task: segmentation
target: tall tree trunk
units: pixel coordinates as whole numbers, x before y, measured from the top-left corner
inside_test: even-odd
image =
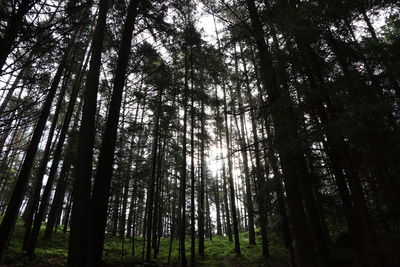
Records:
[[[111,195],[111,199],[113,199],[111,202],[112,206],[111,213],[111,233],[113,237],[117,237],[118,227],[118,223],[120,211],[119,209],[120,203],[120,188],[119,179],[115,179],[113,182],[112,188],[114,189],[113,195]],[[116,172],[115,177],[118,177],[118,172]]]
[[[213,190],[216,209],[216,213],[217,219],[216,217],[217,231],[217,235],[221,236],[222,234],[221,214],[221,208],[220,197],[219,186],[218,177],[217,175],[215,183],[213,187],[214,190]]]
[[[159,244],[158,242],[161,237],[162,232],[160,232],[162,216],[162,209],[163,203],[162,199],[163,191],[163,185],[162,181],[163,173],[162,175],[163,167],[163,163],[166,147],[166,141],[160,139],[159,143],[160,151],[158,152],[157,177],[157,181],[156,198],[154,202],[154,213],[153,226],[152,247],[154,250],[153,258],[156,259],[158,255],[159,251]]]
[[[73,202],[71,214],[71,228],[69,241],[67,265],[72,267],[81,266],[85,266],[88,260],[88,245],[89,219],[88,212],[90,208],[90,196],[92,169],[93,150],[95,135],[95,121],[100,70],[104,36],[106,24],[106,20],[109,4],[109,0],[100,0],[99,5],[99,12],[92,42],[92,50],[89,68],[84,94],[84,103],[79,138],[76,172],[73,190]]]
[[[210,199],[209,192],[208,188],[206,189],[205,190],[205,198],[206,204],[205,202],[206,208],[206,220],[207,230],[206,234],[207,234],[211,242],[212,240],[212,224],[210,208]],[[205,184],[208,184],[207,177],[209,176],[206,176],[205,179]]]
[[[235,248],[235,252],[238,256],[241,254],[239,237],[239,232],[237,214],[236,206],[235,201],[235,192],[233,176],[233,172],[232,153],[230,143],[230,131],[228,126],[227,107],[226,91],[225,86],[223,86],[224,104],[224,111],[225,127],[226,137],[225,135],[227,151],[228,167],[228,183],[229,187],[231,212],[232,216],[234,234]]]
[[[131,0],[129,4],[126,18],[122,35],[121,46],[119,51],[117,65],[114,80],[113,91],[106,124],[99,156],[98,165],[94,182],[91,201],[90,216],[89,221],[92,226],[89,230],[89,264],[96,266],[100,265],[102,256],[104,241],[107,212],[113,168],[114,157],[120,110],[128,63],[132,37],[138,9],[139,0]],[[101,0],[100,5],[100,13],[101,9]]]
[[[134,181],[132,196],[131,198],[130,211],[128,215],[128,220],[127,235],[129,238],[132,234],[132,250],[134,253],[135,241],[135,233],[133,229],[131,229],[133,223],[134,225],[136,220],[131,218],[138,213],[134,211],[134,201],[131,200],[137,198],[141,197],[137,196],[139,183],[136,178]],[[137,145],[136,153],[135,168],[132,172],[138,172],[139,168],[140,158],[141,158],[143,149],[141,145],[144,132],[143,130],[140,130]],[[138,102],[134,121],[135,131],[139,131],[138,127],[137,120],[140,105],[142,105],[144,110],[146,104],[147,96],[147,89],[145,92],[143,99],[143,104],[138,98]],[[139,126],[143,124],[144,117],[144,113],[142,112],[140,121]],[[132,142],[133,142],[134,137],[132,133]],[[131,150],[133,150],[133,143],[132,143]],[[142,83],[139,88],[142,89]]]
[[[186,231],[185,227],[186,223],[186,182],[187,170],[186,172],[187,165],[186,161],[187,151],[187,135],[186,137],[187,129],[187,102],[189,87],[189,48],[187,42],[186,44],[184,57],[185,73],[185,78],[183,92],[183,108],[184,110],[182,140],[182,164],[180,184],[180,199],[179,203],[180,207],[178,216],[180,221],[179,228],[179,242],[180,248],[179,253],[182,267],[187,265],[185,247],[185,235]]]
[[[247,146],[245,138],[246,133],[244,125],[245,123],[245,119],[242,95],[241,92],[241,85],[238,79],[236,82],[236,92],[238,99],[239,110],[240,116],[240,131],[238,127],[238,133],[240,141],[239,140],[243,162],[243,167],[245,179],[245,186],[246,206],[248,213],[248,221],[249,243],[251,245],[255,245],[256,243],[254,224],[254,209],[251,186],[250,177],[250,173],[248,159]],[[238,57],[235,43],[234,53],[235,71],[237,79],[240,77],[238,64]],[[265,221],[260,223],[265,224]]]
[[[267,232],[266,221],[267,210],[266,209],[266,190],[267,190],[261,161],[260,152],[259,140],[257,130],[256,116],[254,110],[253,97],[251,93],[250,83],[242,45],[243,44],[239,43],[240,53],[245,77],[246,87],[246,95],[248,99],[249,103],[250,113],[250,119],[252,127],[252,134],[254,143],[255,167],[256,181],[258,189],[256,198],[259,211],[259,222],[261,230],[262,246],[263,256],[269,256],[268,236]],[[265,174],[268,175],[268,173]]]
[[[226,178],[226,174],[225,161],[223,153],[222,136],[222,132],[223,131],[219,130],[219,138],[221,154],[221,159],[223,162],[222,170],[223,188],[223,204],[226,215],[226,233],[228,234],[228,238],[231,243],[233,241],[230,221],[230,217],[227,192]],[[219,53],[222,53],[221,45],[218,33],[215,17],[213,15],[213,21],[216,35],[217,39],[218,49]],[[217,105],[217,117],[220,118],[220,114],[219,105]],[[223,121],[227,124],[227,120],[225,117],[226,113],[226,109],[224,109],[224,114]],[[224,94],[225,95],[225,82],[223,80],[222,82],[222,86]],[[222,122],[221,121],[221,126],[218,128],[220,128],[224,127]],[[226,106],[225,100],[225,96],[224,97],[224,106]],[[216,96],[218,99],[218,93],[216,90]],[[229,127],[226,125],[225,128]],[[222,217],[225,218],[225,216]]]
[[[271,128],[269,125],[266,125],[267,129],[266,130],[268,137],[266,146],[268,144],[267,153],[270,166],[271,164],[273,175],[274,175],[276,195],[277,199],[278,210],[281,217],[281,224],[283,237],[285,246],[288,250],[290,257],[292,266],[295,266],[295,258],[293,246],[293,239],[290,231],[289,224],[289,220],[286,208],[285,201],[284,189],[282,183],[282,179],[280,171],[279,171],[277,158],[275,154],[273,143],[273,136]]]
[[[191,148],[190,152],[191,158],[191,171],[190,169],[191,175],[191,230],[191,266],[195,266],[195,259],[196,249],[195,250],[196,243],[195,245],[196,240],[195,221],[195,163],[194,158],[195,156],[194,151],[195,147],[194,142],[195,120],[194,97],[193,80],[192,78],[191,100],[191,123],[190,144]],[[193,70],[191,70],[191,75],[193,72]]]
[[[327,140],[329,143],[332,166],[335,171],[335,176],[342,197],[347,198],[347,193],[344,188],[343,174],[339,168],[343,168],[346,174],[351,195],[353,207],[352,214],[349,209],[350,205],[344,210],[349,224],[349,228],[352,233],[353,242],[355,247],[356,260],[359,265],[381,266],[385,266],[385,260],[377,246],[375,231],[370,223],[369,216],[359,175],[352,162],[351,153],[348,146],[341,136],[334,131],[327,129]],[[372,166],[373,170],[379,169],[378,174],[379,180],[384,181],[391,178],[381,166],[379,166],[381,158],[375,157],[375,155],[379,155],[379,147],[382,146],[382,140],[378,141],[380,138],[375,139],[377,133],[374,128],[377,127],[386,128],[381,123],[380,119],[376,120],[377,117],[381,118],[381,114],[374,114],[371,116],[360,118],[361,122],[357,126],[366,136],[373,145],[367,144],[367,151],[371,151],[367,156],[368,158],[371,154],[374,160]],[[356,84],[351,74],[352,70],[346,60],[346,56],[341,51],[335,39],[329,31],[327,38],[328,42],[335,54],[338,62],[343,72],[344,77],[350,90],[350,98],[355,105],[359,104],[360,96],[364,96],[373,106],[375,101],[374,91],[368,90],[359,90],[365,86]],[[389,191],[387,195],[397,198],[397,194],[391,190],[399,192],[395,185]],[[329,115],[335,118],[337,114],[331,107]],[[313,69],[321,69],[321,66],[314,64]],[[374,121],[373,125],[369,124],[370,121]],[[315,59],[313,62],[319,63]]]
[[[205,225],[205,201],[204,197],[205,197],[204,187],[205,179],[205,158],[204,154],[205,132],[205,126],[204,102],[202,99],[201,104],[201,114],[200,121],[201,125],[200,142],[200,174],[198,202],[198,234],[199,242],[198,246],[199,257],[205,257],[204,251],[204,247]]]
[[[174,194],[175,197],[173,197],[172,202],[171,225],[170,223],[170,239],[169,246],[168,259],[167,264],[171,263],[170,262],[172,250],[172,245],[174,237],[176,216],[176,203],[178,187],[177,177],[176,172],[177,172],[175,168],[175,174],[173,175],[174,179],[174,187],[175,189],[173,190]]]
[[[155,208],[154,197],[156,193],[156,181],[157,167],[158,163],[157,156],[159,152],[158,150],[160,134],[160,118],[162,115],[162,96],[163,88],[159,88],[157,109],[156,110],[154,120],[154,126],[152,154],[152,167],[151,174],[149,182],[149,188],[147,194],[147,216],[146,220],[147,228],[146,237],[147,241],[146,250],[146,261],[151,261],[151,254],[152,234],[155,235],[155,232],[152,233],[152,227],[155,220]]]

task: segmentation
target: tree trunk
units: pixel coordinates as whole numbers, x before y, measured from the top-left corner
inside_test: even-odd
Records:
[[[91,203],[91,211],[89,220],[91,225],[89,236],[89,252],[90,258],[89,263],[95,266],[100,265],[102,256],[104,242],[105,230],[107,215],[107,210],[109,198],[111,181],[113,173],[113,166],[118,125],[120,110],[128,63],[132,37],[136,18],[139,0],[131,0],[128,7],[128,11],[122,35],[121,46],[118,55],[117,67],[115,73],[113,91],[107,120],[98,162],[98,165],[93,187]]]
[[[4,113],[8,105],[8,104],[12,97],[15,90],[18,86],[19,83],[23,77],[26,71],[26,70],[30,68],[31,64],[26,63],[24,67],[20,70],[17,76],[11,86],[8,90],[7,94],[4,98],[0,106],[0,114]],[[28,57],[26,61],[26,62],[30,62],[32,58],[33,55],[32,52],[31,52]],[[2,150],[2,146],[0,146],[0,153]]]
[[[250,177],[250,173],[248,159],[247,146],[245,138],[246,133],[244,125],[245,121],[243,102],[241,91],[241,86],[239,80],[236,83],[236,92],[238,99],[239,110],[240,116],[240,130],[238,126],[238,130],[239,140],[243,162],[243,168],[245,179],[245,187],[246,205],[248,216],[249,245],[255,245],[256,243],[254,224],[254,209],[251,186]],[[236,50],[236,45],[235,43],[234,53],[235,71],[237,79],[239,79],[238,56]],[[260,223],[265,224],[265,221]],[[258,153],[258,151],[255,152]]]
[[[235,191],[233,177],[233,173],[232,154],[230,143],[230,131],[228,125],[227,110],[227,106],[226,91],[225,86],[223,86],[224,102],[224,117],[225,121],[226,141],[228,164],[228,182],[230,193],[230,200],[231,210],[233,225],[234,235],[235,247],[235,251],[236,255],[241,255],[239,236],[237,213],[235,201]]]
[[[50,129],[48,135],[48,137],[43,154],[36,177],[35,186],[32,197],[33,199],[29,208],[28,206],[28,213],[27,219],[26,230],[23,248],[27,249],[27,256],[30,257],[33,255],[36,244],[37,235],[39,234],[40,226],[44,216],[41,211],[43,205],[43,201],[46,201],[47,185],[52,178],[48,179],[42,198],[41,197],[40,207],[36,210],[39,204],[41,189],[42,191],[42,184],[43,178],[45,174],[48,162],[50,155],[53,138],[54,133],[56,128],[60,111],[62,107],[63,101],[65,95],[66,89],[70,74],[70,70],[64,77],[64,80],[59,96]],[[33,219],[35,213],[35,218],[34,222],[32,230],[31,226]],[[62,138],[62,131],[59,138]]]
[[[205,225],[205,198],[204,200],[205,194],[204,190],[205,176],[205,160],[204,155],[205,131],[205,127],[204,123],[205,119],[204,110],[204,101],[201,101],[201,116],[200,121],[201,125],[200,146],[200,174],[198,202],[198,236],[199,242],[198,246],[199,257],[205,257],[204,251],[204,247]]]
[[[230,217],[227,192],[226,177],[225,159],[224,158],[222,140],[222,132],[223,131],[219,130],[219,138],[220,146],[221,154],[220,152],[221,159],[223,162],[222,170],[223,188],[223,202],[224,210],[226,214],[226,232],[228,236],[229,241],[232,242],[233,240],[232,236],[232,232],[230,222]],[[216,24],[215,18],[213,15],[213,19],[215,31],[217,39],[218,49],[219,53],[222,53],[221,46],[218,34],[218,32]],[[226,115],[226,104],[225,97],[224,98],[224,117],[223,122],[224,120],[226,124],[227,122]],[[217,105],[217,118],[220,118],[220,114],[219,105]],[[226,82],[222,81],[222,86],[224,94],[225,95],[225,83]],[[219,128],[220,128],[224,127],[222,122]],[[218,101],[218,95],[216,90],[216,97]],[[229,127],[226,125],[225,128]],[[222,217],[225,218],[225,216]]]
[[[187,147],[187,103],[189,88],[189,54],[192,51],[189,51],[188,40],[185,40],[184,55],[184,66],[185,70],[184,77],[184,86],[182,94],[184,116],[183,119],[182,142],[182,160],[180,186],[180,199],[179,204],[180,206],[178,214],[179,222],[179,252],[181,263],[183,267],[187,266],[186,254],[185,250],[186,218],[186,191],[187,161],[186,163],[187,150],[186,145]]]
[[[194,97],[193,83],[193,79],[192,78],[191,100],[191,124],[190,143],[191,149],[190,153],[191,159],[191,171],[190,169],[191,175],[191,230],[191,266],[195,266],[195,257],[196,251],[195,247],[196,245],[195,216],[195,165],[194,161],[195,153],[194,151],[195,147],[194,142],[195,120]],[[192,69],[191,72],[191,76],[193,72],[193,70]]]
[[[216,213],[217,219],[216,217],[217,229],[217,235],[221,236],[222,234],[221,219],[221,215],[220,198],[219,185],[218,181],[218,177],[217,175],[216,180],[214,186],[214,196],[216,209]]]
[[[258,189],[257,192],[257,198],[256,198],[259,211],[259,222],[261,230],[262,246],[263,255],[267,257],[270,255],[269,252],[268,237],[266,224],[266,212],[267,214],[266,205],[266,190],[267,190],[261,162],[259,142],[257,131],[256,114],[255,116],[253,98],[251,92],[250,83],[248,75],[247,67],[244,56],[242,45],[243,44],[239,43],[240,50],[243,68],[245,77],[246,87],[246,95],[248,99],[249,103],[250,113],[250,119],[252,127],[252,133],[254,144],[255,165],[256,181]],[[268,175],[268,173],[265,174]]]
[[[156,193],[156,181],[157,167],[158,163],[157,156],[159,152],[158,150],[160,131],[159,126],[160,128],[160,118],[162,115],[162,96],[163,88],[159,88],[157,110],[156,108],[154,119],[154,126],[152,154],[152,167],[151,174],[149,182],[149,188],[147,194],[147,216],[146,220],[147,228],[146,237],[147,241],[146,252],[146,261],[151,262],[151,254],[152,234],[155,235],[156,233],[152,231],[153,221],[156,221],[153,218],[155,214],[155,208],[154,197]]]
[[[88,245],[89,219],[88,212],[90,209],[90,196],[92,169],[93,150],[95,135],[95,123],[98,87],[104,36],[106,24],[106,19],[109,5],[108,0],[100,0],[99,5],[99,12],[92,42],[92,51],[89,70],[84,93],[84,103],[80,131],[77,158],[76,172],[73,191],[73,201],[71,219],[71,228],[69,242],[67,266],[85,266],[88,260]],[[95,226],[99,226],[100,222]]]
[[[67,229],[70,222],[70,217],[72,206],[72,193],[70,193],[67,201],[67,205],[63,224],[64,224],[63,233],[65,234],[67,233]]]
[[[70,96],[68,105],[59,139],[55,149],[51,170],[53,170],[52,174],[56,175],[55,174],[54,170],[57,171],[58,164],[64,144],[67,133],[79,92],[80,87],[83,79],[84,73],[83,73],[86,69],[89,57],[88,56],[83,64],[81,64],[76,76],[74,83]],[[60,175],[57,186],[52,205],[49,214],[45,232],[44,235],[44,239],[50,239],[51,237],[53,228],[56,221],[56,215],[59,208],[62,204],[63,196],[65,185],[65,176]],[[64,159],[61,173],[65,173],[70,167],[72,163],[71,156]],[[67,154],[71,150],[74,142],[70,139],[65,151]],[[79,120],[75,119],[71,132],[74,133],[78,126],[78,121]],[[82,101],[78,104],[77,115],[78,117],[81,111]]]

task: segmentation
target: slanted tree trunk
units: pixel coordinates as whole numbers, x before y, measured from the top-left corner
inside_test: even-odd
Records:
[[[68,130],[69,126],[76,103],[80,88],[87,65],[89,57],[88,56],[83,64],[81,64],[74,82],[68,105],[59,139],[55,150],[51,170],[56,169],[57,168]],[[44,239],[51,239],[52,232],[55,224],[58,212],[60,209],[64,195],[65,184],[65,180],[66,176],[62,176],[60,174],[53,200],[49,214],[44,235]],[[70,157],[66,157],[64,160],[61,173],[66,172],[70,167],[72,163]],[[70,139],[69,142],[64,152],[69,152],[71,150],[73,143]],[[79,120],[75,119],[71,132],[74,133],[76,130],[78,125],[78,121]],[[82,104],[81,101],[78,106],[77,113],[79,117]]]
[[[32,59],[33,53],[31,52],[28,57],[27,56],[26,62],[22,69],[19,72],[17,76],[11,86],[8,90],[7,94],[4,98],[0,106],[0,114],[2,114],[6,109],[8,104],[12,97],[15,90],[18,86],[19,82],[22,80],[25,73],[31,66],[30,62]],[[2,150],[2,146],[0,146],[0,153]]]
[[[289,220],[287,211],[285,203],[285,199],[284,190],[282,183],[282,177],[278,167],[278,163],[277,158],[275,154],[273,143],[273,135],[270,127],[266,124],[267,129],[264,130],[267,132],[268,137],[266,145],[268,145],[267,152],[269,163],[272,169],[272,172],[274,176],[275,184],[275,188],[277,200],[278,210],[281,217],[281,225],[284,244],[289,253],[291,261],[291,265],[295,267],[295,258],[293,246],[293,239],[290,231],[289,224]]]
[[[37,174],[35,183],[35,187],[33,191],[31,205],[28,209],[29,215],[28,213],[26,224],[26,229],[23,248],[27,249],[27,256],[32,257],[36,243],[37,236],[39,232],[41,223],[45,214],[41,215],[41,209],[44,203],[42,202],[46,201],[47,185],[45,190],[41,199],[40,206],[37,211],[37,206],[39,205],[40,193],[42,189],[42,184],[43,178],[45,174],[48,162],[50,156],[50,152],[53,140],[53,136],[55,131],[66,90],[67,85],[69,78],[70,72],[69,70],[64,79],[64,81],[60,92],[59,97],[54,114],[51,126],[48,134],[48,138],[45,147],[42,159],[41,160]],[[35,215],[35,219],[33,223],[33,228],[31,229],[34,213]],[[61,129],[60,138],[61,138],[62,131]],[[47,183],[49,183],[50,178]]]

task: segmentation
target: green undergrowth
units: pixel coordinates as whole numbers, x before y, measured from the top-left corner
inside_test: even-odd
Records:
[[[234,250],[234,243],[229,241],[227,237],[219,236],[213,236],[212,239],[206,238],[205,243],[205,257],[196,256],[196,265],[201,266],[288,266],[287,259],[286,250],[272,239],[270,243],[270,252],[272,256],[267,259],[263,258],[261,248],[261,241],[257,235],[257,245],[248,245],[248,238],[247,233],[241,233],[240,238],[242,256],[236,256]],[[52,239],[47,241],[40,239],[35,250],[35,255],[33,259],[28,259],[21,250],[23,241],[24,230],[22,221],[18,221],[6,255],[3,263],[15,266],[64,266],[67,260],[68,242],[68,233],[65,234],[59,229],[55,232]],[[139,237],[135,238],[135,255],[132,255],[132,239],[122,239],[118,237],[107,236],[104,248],[104,259],[107,264],[111,266],[130,266],[141,265],[142,259],[143,239]],[[159,266],[167,266],[170,243],[170,238],[161,238],[160,243],[160,251],[153,263]],[[177,240],[173,240],[169,265],[172,266],[179,266],[179,261],[178,252],[179,244]],[[190,261],[190,238],[188,235],[186,245],[186,254],[188,262]],[[42,234],[46,226],[42,226]],[[196,253],[199,251],[196,246]]]

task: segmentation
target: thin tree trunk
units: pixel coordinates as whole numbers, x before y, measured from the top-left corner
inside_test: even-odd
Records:
[[[47,182],[38,210],[35,210],[39,204],[40,194],[42,187],[43,178],[45,174],[50,154],[53,141],[53,137],[57,124],[60,111],[62,107],[63,101],[65,94],[67,85],[69,78],[70,72],[68,71],[64,78],[64,82],[61,89],[51,125],[49,132],[42,159],[41,160],[36,178],[35,185],[33,192],[31,205],[28,210],[29,212],[26,227],[26,231],[25,235],[23,248],[27,249],[27,257],[32,257],[36,243],[37,235],[39,234],[40,226],[44,216],[44,212],[42,215],[42,208],[44,204],[44,201],[46,201],[47,191],[52,192],[48,190],[48,186],[51,177]],[[33,221],[33,228],[31,230],[32,222]],[[35,221],[33,219],[35,213]],[[59,138],[63,138],[61,137],[62,131]]]
[[[248,99],[250,108],[250,119],[252,127],[252,134],[254,142],[255,160],[256,165],[255,167],[256,177],[256,181],[258,189],[256,198],[259,211],[259,222],[261,230],[262,246],[263,255],[268,257],[269,255],[268,237],[266,223],[266,193],[266,185],[261,162],[259,142],[257,131],[256,115],[254,113],[254,109],[253,98],[251,92],[250,83],[247,70],[247,66],[245,60],[241,43],[239,43],[240,50],[246,85],[246,95]]]
[[[222,173],[223,183],[223,202],[225,209],[224,208],[226,215],[226,230],[228,237],[229,241],[231,242],[233,241],[232,234],[230,219],[230,215],[228,201],[226,179],[226,174],[225,161],[223,153],[222,136],[222,132],[223,131],[219,130],[219,138],[221,154],[221,160],[223,160],[223,164],[222,168],[223,174]],[[218,34],[218,32],[216,24],[215,18],[213,15],[213,19],[215,31],[217,39],[218,49],[219,53],[222,53],[221,46]],[[224,105],[225,107],[226,105],[225,96],[225,83],[223,80],[222,86],[224,94]],[[226,114],[226,106],[224,111],[224,122],[227,124]],[[219,106],[217,106],[217,117],[220,118],[220,115]],[[221,126],[222,127],[224,127],[222,121]],[[226,130],[227,129],[227,125],[225,125]],[[228,149],[228,153],[230,153],[229,151]],[[217,96],[217,91],[216,94]]]
[[[89,55],[83,64],[81,64],[79,69],[73,86],[63,124],[59,139],[55,149],[52,165],[50,169],[51,170],[51,174],[55,175],[57,168],[68,130],[69,126],[77,99],[84,74],[83,73],[87,66]],[[62,204],[63,194],[63,188],[65,188],[65,180],[60,175],[57,186],[53,201],[53,205],[51,207],[46,228],[44,235],[44,239],[50,239],[55,222],[57,212]],[[62,170],[67,171],[72,163],[70,159],[64,159]],[[73,124],[71,132],[75,132],[78,126],[78,120],[76,119]],[[65,151],[68,152],[72,149],[72,140],[69,140],[69,143]],[[79,116],[82,104],[80,101],[77,111],[77,116]],[[49,179],[55,179],[51,178],[49,175]]]
[[[198,233],[199,245],[198,250],[200,258],[205,256],[204,251],[204,247],[205,225],[205,199],[204,201],[205,194],[204,190],[205,176],[205,157],[204,153],[205,133],[205,126],[204,101],[201,101],[201,116],[200,120],[201,125],[200,140],[200,179],[199,184],[198,207]]]
[[[247,146],[245,138],[245,130],[244,126],[245,122],[244,112],[243,101],[241,93],[240,82],[236,80],[236,93],[238,97],[239,110],[240,114],[240,130],[238,129],[238,133],[240,141],[239,140],[243,162],[243,168],[245,179],[245,189],[246,205],[248,216],[248,221],[249,243],[251,245],[255,245],[256,243],[254,224],[254,208],[252,194],[251,192],[250,175],[248,159]],[[235,43],[234,53],[235,71],[237,79],[239,79],[238,56],[236,50],[236,45]]]
[[[160,128],[160,117],[162,114],[162,96],[163,88],[159,88],[158,97],[158,103],[157,108],[155,112],[154,123],[154,130],[152,150],[152,167],[151,174],[149,182],[149,188],[147,194],[147,228],[146,237],[147,241],[146,250],[146,261],[151,261],[151,254],[152,234],[154,235],[157,233],[152,232],[153,218],[155,214],[155,209],[154,198],[155,194],[157,165],[158,161],[157,159],[160,131],[159,126]]]
[[[235,191],[233,178],[233,174],[232,153],[230,143],[230,131],[228,126],[227,107],[227,103],[225,86],[223,86],[224,102],[224,115],[225,123],[226,141],[228,164],[228,183],[229,187],[231,212],[232,216],[234,234],[235,248],[235,252],[237,255],[241,255],[239,236],[239,232],[237,214],[236,206],[235,201]]]
[[[11,86],[11,88],[9,88],[7,94],[4,98],[1,104],[0,109],[0,114],[4,113],[7,107],[9,102],[11,99],[13,95],[13,94],[17,88],[19,83],[23,77],[26,71],[26,70],[30,68],[31,64],[27,64],[29,65],[25,65],[19,72],[17,76]],[[29,62],[31,61],[33,53],[31,52],[28,57],[26,61]],[[3,149],[0,149],[0,153],[2,150]]]
[[[195,147],[194,142],[195,118],[194,99],[193,80],[192,78],[191,102],[191,131],[190,136],[191,140],[190,143],[191,149],[190,153],[191,159],[191,211],[191,266],[195,266],[195,258],[196,250],[195,248],[196,244],[195,217],[195,176],[194,151]],[[191,74],[194,73],[192,69]]]
[[[221,236],[222,234],[221,219],[221,215],[220,198],[219,185],[218,181],[218,177],[217,175],[216,180],[214,186],[214,196],[216,209],[216,213],[217,219],[216,217],[217,231],[217,235]]]
[[[72,193],[70,193],[68,198],[66,210],[64,218],[64,224],[63,233],[65,234],[67,233],[67,229],[70,222],[70,217],[72,206]]]

